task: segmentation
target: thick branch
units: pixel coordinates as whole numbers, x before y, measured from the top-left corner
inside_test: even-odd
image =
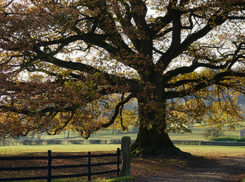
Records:
[[[173,51],[171,47],[169,49],[159,60],[156,66],[163,70],[165,70],[173,59],[179,55],[185,50],[193,43],[199,39],[203,37],[208,33],[215,27],[225,22],[226,20],[223,15],[217,16],[218,12],[212,16],[209,20],[205,27],[198,31],[199,32],[194,33],[185,39],[180,45],[178,49]]]
[[[116,118],[120,112],[120,108],[133,98],[134,96],[135,95],[131,94],[128,96],[123,100],[119,102],[116,106],[114,114],[108,123],[102,124],[102,127],[105,128],[106,128],[112,125],[114,122]]]
[[[146,7],[145,1],[139,0],[131,0],[130,2],[132,10],[133,10],[132,14],[137,27],[140,31],[139,30],[140,35],[139,40],[140,44],[139,46],[137,41],[136,43],[139,52],[143,54],[145,57],[152,58],[152,51],[153,47],[152,38],[152,34],[148,25],[146,21],[147,5]]]
[[[128,96],[123,100],[119,102],[116,106],[115,111],[112,117],[108,123],[103,124],[99,127],[97,127],[96,130],[95,128],[93,132],[96,131],[97,131],[103,128],[106,128],[112,125],[120,112],[120,108],[134,97],[134,96],[135,95],[131,94]],[[89,138],[92,133],[91,131],[85,138],[87,138],[85,139]]]
[[[14,0],[11,0],[9,3],[1,7],[0,8],[5,8],[9,6],[13,3]]]
[[[167,25],[172,21],[171,17],[169,13],[168,13],[163,17],[159,17],[155,19],[157,20],[153,23],[148,26],[150,26],[153,38],[160,37],[159,32]],[[167,32],[161,33],[161,35],[164,35],[172,30],[173,29],[167,29]]]
[[[31,111],[27,109],[21,109],[20,107],[20,109],[13,107],[9,106],[5,106],[1,105],[0,108],[1,111],[4,112],[12,112],[25,115],[29,116],[38,115],[42,116],[46,113],[62,112],[66,112],[73,111],[77,108],[79,107],[79,105],[75,105],[67,107],[62,108],[58,107],[54,107],[48,106],[38,111]]]
[[[182,74],[191,73],[198,68],[202,67],[207,68],[214,69],[219,70],[217,69],[222,69],[226,68],[227,65],[226,64],[224,65],[214,65],[203,63],[196,63],[192,64],[193,65],[186,67],[188,66],[177,68],[174,70],[168,71],[164,76],[165,80],[168,81],[174,77],[179,75]]]
[[[130,2],[132,10],[133,10],[133,13],[132,14],[135,22],[138,28],[142,30],[146,33],[147,32],[149,32],[149,28],[145,20],[146,15],[147,11],[147,8],[145,2],[141,0],[131,0]]]
[[[239,73],[228,71],[224,72],[222,72],[217,74],[212,78],[203,80],[195,85],[185,90],[177,91],[172,91],[166,92],[166,97],[167,99],[183,97],[191,94],[197,92],[202,89],[210,86],[214,84],[219,85],[219,84],[224,85],[224,84],[219,82],[223,81],[222,82],[226,80],[230,81],[230,77],[245,77],[245,73]]]
[[[166,88],[174,88],[178,87],[182,85],[189,84],[200,83],[201,81],[208,80],[206,77],[200,77],[202,78],[189,79],[185,79],[178,81],[177,81],[173,83],[168,83],[166,86]]]

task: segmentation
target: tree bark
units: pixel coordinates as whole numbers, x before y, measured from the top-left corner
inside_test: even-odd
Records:
[[[139,131],[135,143],[131,147],[132,153],[138,155],[153,155],[170,156],[183,155],[188,153],[183,152],[173,144],[166,130],[167,129],[166,116],[166,100],[164,96],[164,90],[159,83],[157,87],[157,84],[154,89],[150,92],[141,94],[138,98],[139,120],[140,120],[139,127]],[[161,89],[158,87],[160,85]]]
[[[168,133],[164,132],[164,131],[160,133],[158,128],[152,127],[154,128],[149,129],[143,126],[141,126],[138,133],[137,138],[131,149],[133,154],[140,155],[154,155],[169,156],[182,155],[184,154],[180,149],[175,146],[169,137]]]

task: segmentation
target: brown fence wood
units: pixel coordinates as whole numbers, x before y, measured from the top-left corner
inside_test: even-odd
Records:
[[[91,154],[91,152],[88,152],[88,155],[76,155],[68,156],[70,155],[56,156],[52,156],[52,153],[49,149],[48,154],[48,156],[20,157],[0,157],[0,161],[10,161],[25,160],[46,160],[49,164],[46,166],[24,167],[12,167],[0,168],[0,172],[3,171],[18,171],[23,170],[21,171],[34,170],[47,170],[47,176],[22,177],[8,178],[1,178],[0,176],[0,182],[3,181],[5,182],[10,181],[23,181],[34,180],[47,179],[47,182],[51,182],[52,179],[65,178],[69,178],[86,176],[88,177],[88,181],[91,181],[91,177],[94,175],[97,175],[111,173],[116,173],[118,178],[119,177],[120,171],[120,167],[119,167],[121,163],[120,158],[120,149],[118,148],[116,153],[106,154]],[[58,159],[75,159],[77,158],[88,158],[88,164],[74,165],[66,165],[54,166],[52,165],[52,161]],[[67,175],[52,175],[52,169],[57,169],[78,168],[85,168],[89,169],[87,173],[83,173]],[[116,165],[117,169],[113,170],[106,171],[92,172],[92,167],[97,166],[103,166],[106,165]],[[117,156],[117,161],[114,162],[92,163],[91,160],[93,158],[114,157],[112,156]],[[0,175],[1,177],[1,172]]]

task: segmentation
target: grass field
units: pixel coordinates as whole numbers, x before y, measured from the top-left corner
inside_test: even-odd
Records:
[[[36,145],[28,146],[29,145],[22,146],[0,146],[0,155],[2,156],[11,155],[15,155],[37,153],[44,153],[48,151],[48,150],[52,150],[52,152],[78,152],[99,151],[116,151],[118,147],[119,148],[121,147],[120,144],[90,144],[86,145]],[[231,157],[238,156],[245,156],[245,147],[243,146],[217,146],[195,145],[177,145],[180,149],[186,152],[192,153],[193,155],[206,156],[227,156]]]
[[[203,135],[205,128],[191,127],[192,132],[190,133],[183,133],[185,134],[179,133],[169,133],[171,139],[174,140],[207,140]],[[131,137],[132,140],[136,138],[137,134],[137,133],[126,133],[115,134],[113,135],[111,131],[112,130],[101,130],[96,133],[91,135],[90,139],[98,140],[115,139],[121,139],[123,135],[124,136],[126,135]],[[45,135],[41,135],[41,138],[44,139],[82,139],[79,135],[78,133],[73,133],[71,132],[69,136],[71,137],[67,138],[68,134],[67,133],[63,133],[59,135],[53,136]],[[240,129],[245,129],[243,128],[237,127],[236,130],[229,130],[225,128],[223,129],[225,137],[226,136],[232,136],[239,137]]]
[[[0,146],[0,156],[4,156],[27,155],[47,155],[47,151],[52,149],[52,152],[61,152],[68,153],[72,152],[105,151],[116,151],[117,148],[121,148],[119,144],[90,144],[85,145],[46,145],[24,146]],[[245,157],[245,147],[217,146],[206,146],[200,145],[202,146],[186,145],[176,145],[183,151],[188,152],[198,156],[204,156],[209,158],[226,157]],[[115,178],[107,179],[101,178],[94,181],[95,182],[101,181],[102,182],[118,182],[127,181],[133,178],[132,176],[128,177],[120,178]],[[72,178],[71,181],[74,182],[83,182],[84,180],[77,178]],[[52,181],[56,182],[67,182],[68,179],[58,179]]]
[[[188,152],[194,155],[210,157],[245,157],[245,147],[243,146],[211,146],[201,145],[197,146],[191,145],[176,145],[183,151]]]
[[[31,145],[19,146],[0,146],[0,156],[5,156],[3,157],[10,156],[48,156],[47,150],[52,150],[52,155],[60,155],[60,153],[64,153],[64,155],[73,155],[76,153],[82,154],[81,153],[91,151],[95,153],[98,151],[104,151],[109,152],[107,151],[112,151],[112,153],[116,152],[117,148],[120,148],[120,145],[110,144],[105,145],[101,144],[93,144],[89,145],[35,145],[29,146]],[[79,164],[85,162],[83,160],[87,161],[87,159],[80,158],[75,160],[73,159],[61,159],[53,161],[54,165],[62,165],[66,164],[74,165]],[[105,182],[119,182],[128,180],[132,178],[132,176],[126,177],[106,179],[101,177],[100,175],[93,177],[94,182],[104,181]],[[35,160],[30,162],[28,161],[22,161],[15,163],[8,163],[7,165],[10,166],[14,165],[15,166],[20,166],[24,165],[42,166],[45,161]],[[79,177],[81,178],[61,179],[52,180],[52,182],[68,182],[66,181],[79,182],[85,181],[86,177]],[[16,172],[2,173],[2,174],[7,175],[6,177],[17,177],[21,177],[20,175],[26,176],[30,176],[30,172],[26,173],[24,170],[23,173],[14,173]],[[80,173],[75,169],[67,169],[64,171],[61,170],[61,174]],[[37,170],[32,172],[32,176],[42,176],[46,175],[45,171],[43,172]],[[102,170],[103,171],[108,169],[111,170],[109,165],[109,167],[105,166]],[[0,163],[0,167],[5,166],[5,163]],[[38,182],[43,182],[47,180],[38,180]],[[93,163],[94,162],[100,159],[93,159]],[[55,175],[59,174],[56,169]],[[83,172],[82,173],[86,173],[86,167]],[[115,177],[115,174],[110,175]],[[107,159],[101,159],[103,160],[109,160]],[[2,175],[0,171],[0,176]],[[29,182],[34,182],[33,180]],[[96,178],[100,178],[96,180]],[[107,161],[100,161],[103,162]]]
[[[174,140],[203,140],[203,141],[207,140],[203,135],[205,128],[199,128],[194,126],[190,127],[190,128],[192,132],[190,133],[183,133],[185,134],[179,133],[169,133],[171,139]],[[121,139],[124,135],[130,136],[132,140],[136,139],[137,133],[129,133],[125,132],[117,134],[111,134],[113,133],[111,129],[104,129],[106,130],[101,130],[96,133],[97,134],[92,134],[89,139],[98,140],[106,140]],[[70,132],[64,132],[56,136],[42,134],[40,135],[36,135],[33,137],[25,138],[27,137],[21,139],[32,139],[30,138],[39,139],[58,139],[75,140],[79,140],[84,139],[78,134],[80,133]],[[240,131],[240,130],[245,128],[237,127],[236,130],[229,130],[225,128],[223,130],[225,136],[238,137],[239,137]]]
[[[119,144],[68,144],[66,145],[27,145],[5,146],[0,146],[0,156],[30,155],[47,155],[47,151],[50,150],[54,153],[64,152],[65,153],[86,152],[91,151],[93,152],[98,151],[115,151],[122,146]],[[183,151],[188,152],[194,155],[200,156],[204,156],[209,158],[226,157],[245,157],[245,147],[223,146],[186,145],[176,145]],[[187,133],[183,134],[179,133],[169,133],[171,140],[206,140],[203,135],[205,128],[200,129],[195,127],[192,128],[192,133]],[[130,136],[132,140],[136,139],[137,133],[122,133],[113,135],[108,131],[101,131],[94,135],[92,135],[90,139],[95,140],[107,140],[120,139],[124,136]],[[52,136],[42,135],[40,139],[63,139],[81,140],[82,138],[76,133],[70,133],[69,139],[67,136],[67,132],[56,136]],[[107,179],[101,178],[95,181],[113,182],[126,181],[133,177],[129,177],[125,178],[117,178]],[[225,136],[232,136],[239,137],[239,130],[242,128],[238,128],[235,130],[223,130]],[[81,182],[84,180],[74,178],[70,180],[73,182]],[[67,179],[61,179],[59,180],[54,180],[54,182],[67,182]]]
[[[190,133],[183,133],[185,134],[177,133],[169,133],[171,139],[174,140],[202,140],[204,141],[208,139],[204,138],[203,134],[205,130],[205,128],[201,128],[193,127],[191,128],[192,132]],[[236,130],[229,130],[224,128],[223,130],[224,134],[224,136],[226,136],[239,137],[240,133],[240,130],[245,128],[237,127]]]
[[[16,155],[28,153],[33,153],[42,152],[40,153],[46,152],[49,150],[51,150],[53,152],[80,152],[99,151],[116,151],[118,147],[119,148],[120,148],[120,144],[105,144],[107,145],[99,144],[93,144],[89,145],[32,145],[12,146],[0,146],[0,155]]]
[[[205,128],[203,128],[191,127],[192,132],[190,133],[169,133],[171,140],[200,140],[204,141],[208,140],[203,135]],[[124,136],[126,135],[131,137],[132,141],[134,139],[136,139],[137,134],[135,133],[125,133],[113,135],[108,135],[107,133],[99,132],[97,134],[93,135],[92,135],[90,139],[120,139]],[[236,130],[230,130],[223,128],[224,136],[226,136],[239,137],[240,133],[240,129],[244,129],[243,128],[237,127]]]

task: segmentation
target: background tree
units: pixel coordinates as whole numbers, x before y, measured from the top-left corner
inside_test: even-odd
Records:
[[[133,152],[137,154],[181,154],[180,150],[173,145],[166,130],[187,131],[185,123],[203,116],[213,116],[215,105],[228,114],[238,117],[240,112],[234,112],[237,108],[233,99],[229,93],[244,93],[244,77],[245,39],[244,35],[245,5],[243,0],[214,0],[210,1],[192,0],[156,0],[152,1],[136,0],[71,0],[67,1],[51,0],[23,0],[13,2],[7,6],[4,4],[1,9],[0,23],[1,65],[1,98],[0,102],[1,116],[0,132],[2,136],[15,136],[24,135],[31,131],[44,131],[54,135],[69,125],[79,132],[85,137],[89,137],[92,132],[112,125],[124,104],[134,98],[138,100],[139,126],[139,131],[136,141],[132,147]],[[108,122],[97,120],[103,113],[101,107],[109,108],[113,100],[109,94],[122,94],[122,99],[117,102]],[[222,120],[213,118],[213,122],[222,126]]]

